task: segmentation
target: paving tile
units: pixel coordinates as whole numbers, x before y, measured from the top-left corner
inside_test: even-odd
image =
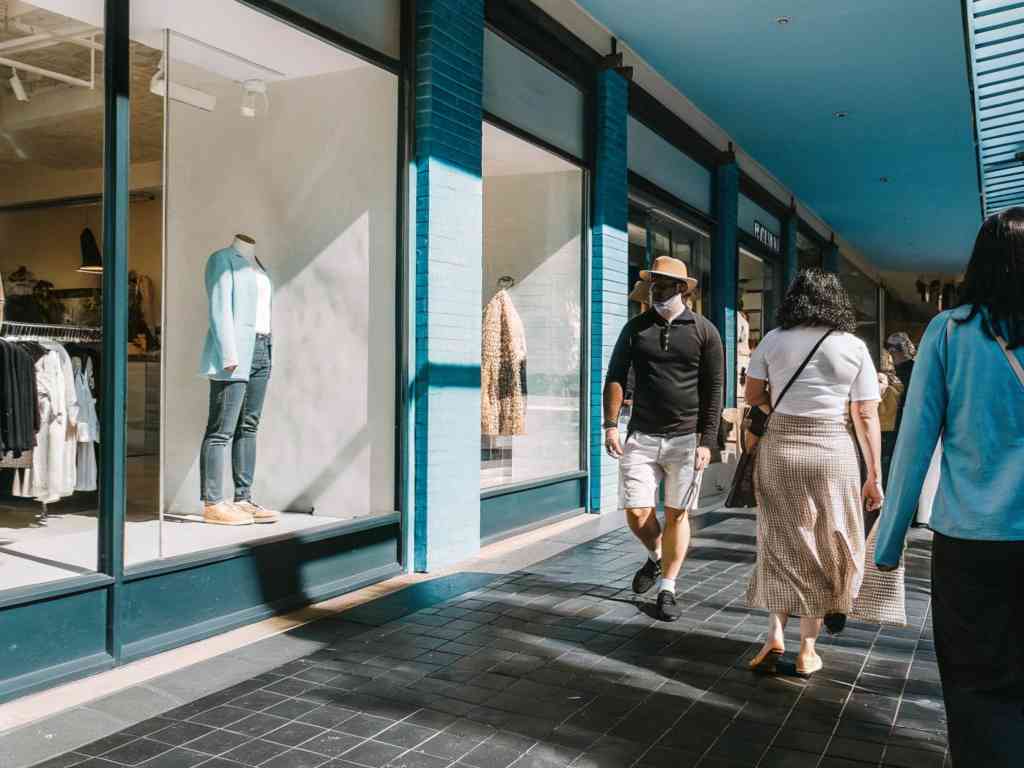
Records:
[[[259,766],[273,758],[289,750],[289,747],[260,739],[252,739],[223,754],[224,759],[232,760],[247,766]]]
[[[173,722],[162,729],[150,734],[148,738],[173,746],[179,746],[205,735],[213,731],[212,727],[190,722]]]
[[[146,738],[139,738],[104,754],[104,758],[128,766],[135,766],[172,749],[169,745]]]
[[[261,737],[270,732],[278,729],[287,724],[288,720],[265,713],[256,713],[231,724],[226,729],[252,738]]]
[[[188,742],[187,747],[192,750],[203,752],[212,755],[220,755],[235,748],[249,740],[248,736],[224,730],[216,730],[195,740]]]
[[[318,768],[328,762],[328,758],[322,755],[299,749],[291,749],[272,758],[263,764],[260,768]]]
[[[368,739],[345,754],[343,759],[359,764],[369,766],[373,768],[381,768],[407,750],[399,747]]]
[[[262,737],[266,740],[294,747],[324,733],[326,729],[298,722],[292,722],[267,733]]]
[[[185,748],[174,748],[141,764],[140,768],[193,768],[205,762],[210,760],[210,755]]]
[[[391,760],[389,764],[389,768],[447,768],[452,764],[449,760],[432,756],[424,753],[411,750]],[[346,762],[344,765],[331,763],[325,768],[349,768],[349,766],[355,768],[355,764]]]
[[[298,721],[325,728],[334,728],[356,716],[358,711],[329,705],[322,705],[298,717]]]
[[[364,741],[362,737],[355,736],[334,731],[325,731],[300,744],[302,749],[333,758],[341,756]]]

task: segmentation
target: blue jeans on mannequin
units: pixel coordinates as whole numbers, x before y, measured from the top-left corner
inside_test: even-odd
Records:
[[[231,459],[235,502],[250,500],[256,460],[256,437],[271,372],[272,344],[269,336],[258,335],[256,339],[249,381],[211,381],[208,422],[200,453],[200,480],[202,501],[207,505],[214,505],[224,500],[223,483],[224,468],[227,461],[228,444],[231,443]]]

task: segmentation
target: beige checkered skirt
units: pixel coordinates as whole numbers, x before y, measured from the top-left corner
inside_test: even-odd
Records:
[[[829,613],[850,614],[863,578],[865,551],[860,476],[856,439],[848,421],[774,414],[759,445],[755,469],[755,481],[758,504],[757,560],[748,591],[748,605],[794,616],[822,617]]]

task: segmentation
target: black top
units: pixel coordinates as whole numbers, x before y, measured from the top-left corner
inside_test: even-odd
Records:
[[[895,366],[895,372],[897,377],[902,382],[904,388],[898,403],[894,431],[894,435],[898,435],[903,416],[903,413],[909,391],[914,365],[914,360],[910,359]]]
[[[635,372],[635,383],[630,430],[660,436],[678,436],[700,433],[702,447],[716,448],[723,401],[724,377],[724,353],[721,338],[715,326],[703,316],[687,310],[670,325],[653,309],[628,321],[616,342],[609,366],[607,381],[619,383],[625,389],[630,368]]]

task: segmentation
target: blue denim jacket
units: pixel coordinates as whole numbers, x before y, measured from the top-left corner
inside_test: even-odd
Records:
[[[930,324],[920,345],[891,468],[889,489],[879,523],[875,563],[894,566],[900,559],[907,530],[915,516],[922,487],[934,449],[941,434],[943,443],[940,481],[929,525],[935,530],[949,537],[978,540],[1024,540],[1024,390],[999,344],[984,332],[980,314],[967,324],[949,323],[950,317],[965,318],[969,309],[965,307],[940,313]],[[1024,347],[1011,351],[1024,363]]]

